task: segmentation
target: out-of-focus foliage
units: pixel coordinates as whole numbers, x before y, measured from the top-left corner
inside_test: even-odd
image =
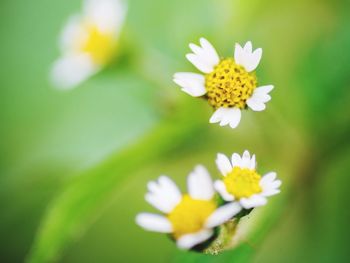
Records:
[[[307,0],[285,1],[180,0],[176,1],[150,0],[130,0],[127,18],[120,45],[120,55],[114,64],[71,92],[58,92],[48,82],[49,67],[58,53],[57,44],[58,33],[66,18],[81,7],[81,1],[5,0],[0,3],[1,66],[0,75],[0,210],[0,262],[50,262],[55,259],[59,262],[305,262],[345,262],[348,257],[347,245],[350,241],[346,231],[350,216],[347,210],[350,161],[350,106],[347,102],[350,98],[350,51],[350,22],[348,1]],[[208,256],[178,250],[172,242],[163,235],[145,232],[134,224],[134,217],[139,211],[152,209],[143,201],[146,182],[165,172],[183,186],[188,173],[197,162],[206,165],[214,177],[219,177],[213,161],[217,152],[231,153],[245,150],[256,152],[260,171],[276,170],[283,181],[282,194],[271,199],[268,205],[257,212],[254,228],[238,248],[218,256]],[[207,124],[211,111],[206,102],[189,98],[172,83],[172,74],[177,71],[194,70],[184,57],[190,42],[196,42],[202,36],[207,37],[224,57],[232,55],[234,42],[253,41],[254,46],[263,47],[264,53],[258,76],[262,83],[275,85],[271,101],[263,113],[244,112],[242,123],[236,130]]]

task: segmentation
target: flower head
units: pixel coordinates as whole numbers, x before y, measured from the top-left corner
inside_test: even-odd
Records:
[[[280,192],[279,188],[281,184],[281,180],[276,180],[276,172],[270,172],[263,176],[259,175],[256,170],[256,164],[255,155],[250,156],[250,152],[245,151],[242,156],[242,157],[236,153],[233,154],[231,161],[224,155],[219,153],[217,156],[216,162],[219,169],[223,176],[223,180],[217,180],[214,184],[215,189],[217,190],[225,201],[238,201],[244,209],[248,209],[264,205],[268,202],[266,197],[274,195]]]
[[[214,188],[209,174],[203,166],[196,166],[193,172],[189,175],[187,180],[188,194],[182,194],[178,188],[172,180],[165,176],[161,176],[156,182],[152,181],[148,183],[148,192],[145,197],[146,201],[162,212],[163,215],[144,213],[138,214],[136,218],[137,224],[147,230],[165,233],[170,233],[180,248],[189,249],[209,239],[214,233],[213,228],[220,225],[228,220],[238,213],[242,208],[236,203],[230,203],[220,207],[217,204],[214,200]]]
[[[174,73],[174,82],[180,86],[182,90],[192,96],[197,97],[204,96],[215,111],[210,119],[210,123],[218,123],[222,126],[228,125],[232,128],[236,128],[240,122],[241,116],[241,110],[248,107],[255,111],[261,111],[265,109],[265,103],[271,99],[269,92],[273,89],[273,85],[262,86],[258,87],[258,82],[254,71],[257,67],[260,61],[263,49],[259,48],[253,51],[252,44],[249,40],[242,48],[239,44],[235,44],[234,58],[226,58],[220,59],[214,47],[205,39],[201,37],[199,46],[191,43],[189,46],[193,53],[187,54],[186,57],[194,66],[204,74],[200,74],[187,72]]]
[[[100,70],[104,66],[112,59],[116,51],[119,34],[124,21],[126,10],[125,6],[121,0],[84,0],[83,12],[70,17],[61,35],[60,44],[62,56],[55,61],[52,70],[52,76],[54,84],[58,87],[63,88],[72,88]]]

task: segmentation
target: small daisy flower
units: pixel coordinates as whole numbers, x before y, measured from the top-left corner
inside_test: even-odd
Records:
[[[200,46],[191,43],[189,46],[193,53],[187,54],[186,57],[195,67],[204,74],[185,72],[174,73],[174,82],[180,86],[183,91],[194,97],[199,97],[204,96],[215,111],[210,119],[210,123],[218,123],[222,126],[228,125],[232,128],[236,128],[240,122],[241,116],[241,110],[248,107],[254,111],[261,111],[266,108],[265,103],[271,99],[269,92],[273,89],[273,85],[262,86],[258,87],[258,83],[255,71],[259,63],[262,56],[262,49],[259,48],[253,51],[252,44],[249,40],[243,47],[238,44],[235,45],[234,58],[226,58],[220,59],[215,49],[205,38],[200,38]]]
[[[52,70],[52,78],[54,83],[57,87],[67,89],[76,86],[100,70],[104,66],[109,63],[115,54],[118,42],[119,34],[124,21],[126,10],[124,3],[120,0],[85,0],[82,14],[77,14],[70,17],[61,35],[60,41],[61,57],[55,61]]]
[[[187,183],[188,189],[188,194],[182,194],[178,188],[172,180],[165,176],[161,176],[158,180],[149,182],[148,187],[149,192],[145,196],[146,201],[162,212],[165,215],[160,215],[148,213],[141,213],[136,216],[136,223],[146,230],[164,233],[169,233],[176,242],[179,248],[185,249],[189,249],[207,240],[213,236],[215,227],[220,225],[230,219],[235,215],[240,212],[241,206],[237,203],[230,203],[220,207],[217,204],[214,200],[214,190],[211,178],[207,170],[202,166],[196,166],[194,170],[188,177]]]
[[[259,175],[256,170],[256,164],[255,155],[250,156],[249,151],[244,151],[242,157],[236,153],[233,154],[231,161],[224,155],[219,153],[217,156],[216,163],[220,171],[224,177],[222,180],[217,180],[214,184],[215,189],[219,192],[223,199],[228,202],[234,201],[238,201],[244,209],[249,209],[267,204],[267,197],[280,193],[279,188],[281,184],[281,180],[276,180],[276,172],[270,172],[263,176]]]

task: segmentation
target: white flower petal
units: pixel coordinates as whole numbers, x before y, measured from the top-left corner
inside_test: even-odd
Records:
[[[227,113],[227,117],[229,120],[229,126],[233,129],[237,127],[240,122],[241,116],[241,110],[238,108],[231,108],[228,114]]]
[[[249,167],[248,168],[252,170],[254,170],[256,167],[256,157],[254,153],[251,158]]]
[[[246,209],[248,209],[265,205],[267,203],[267,199],[265,197],[255,194],[257,195],[252,195],[251,197],[247,198],[241,198],[240,200],[240,204]]]
[[[240,212],[242,208],[241,207],[238,202],[234,202],[222,206],[215,210],[210,216],[207,220],[205,225],[209,228],[212,228],[224,223],[230,219],[235,215]]]
[[[224,126],[228,125],[230,121],[229,114],[229,110],[228,108],[224,108],[222,112],[221,119],[219,124],[220,126]]]
[[[262,50],[263,49],[259,48],[255,50],[252,54],[250,58],[249,65],[247,68],[247,71],[250,72],[256,69],[259,64],[260,61],[262,56]]]
[[[175,83],[182,87],[182,91],[183,91],[190,95],[195,97],[202,96],[207,93],[206,92],[205,83],[205,78],[203,75],[194,73],[186,72],[178,72],[180,73],[175,73],[173,79]]]
[[[266,190],[260,194],[263,195],[261,196],[267,197],[275,195],[280,193],[280,190],[278,189],[268,189],[270,190]]]
[[[58,88],[65,89],[69,89],[74,87],[78,85],[97,72],[101,68],[92,62],[93,61],[89,55],[85,54],[71,54],[73,55],[68,55],[58,59],[54,64],[52,69],[51,76],[54,85]]]
[[[234,57],[235,63],[239,64],[243,66],[245,53],[244,49],[242,48],[240,44],[236,43],[235,46],[234,53]]]
[[[189,45],[191,49],[194,53],[193,54],[191,53],[186,55],[187,59],[196,67],[201,71],[208,74],[209,73],[213,71],[215,66],[219,63],[220,60],[218,55],[216,51],[212,45],[206,39],[202,38],[201,37],[200,42],[201,46],[198,46],[192,43]]]
[[[214,183],[214,187],[215,189],[225,201],[230,202],[232,202],[234,200],[234,196],[227,192],[226,186],[222,180],[216,180]]]
[[[171,223],[166,217],[159,215],[148,213],[141,213],[136,216],[136,223],[140,226],[146,230],[164,233],[171,233],[172,231],[172,227]]]
[[[162,189],[159,186],[156,182],[152,181],[149,181],[151,182],[148,182],[147,187],[150,193],[152,193],[156,194],[160,193]]]
[[[213,58],[208,50],[204,49],[203,48],[192,43],[190,43],[189,46],[190,48],[197,57],[204,62],[206,63],[204,64],[210,65],[214,64],[213,61],[216,58]],[[216,65],[218,62],[215,64]]]
[[[171,204],[167,199],[163,199],[159,198],[160,194],[159,196],[153,194],[147,193],[145,196],[145,200],[154,207],[164,213],[170,213],[173,209],[174,208]]]
[[[266,86],[261,86],[256,88],[254,91],[254,93],[263,94],[267,94],[272,91],[272,89],[275,87],[272,85],[264,85]]]
[[[253,98],[252,96],[251,98],[249,98],[246,102],[247,104],[252,110],[257,111],[261,111],[265,110],[266,106],[264,103],[258,100]]]
[[[213,235],[213,231],[211,230],[203,230],[196,233],[184,235],[180,237],[177,241],[177,246],[182,249],[189,249],[207,240],[208,239]]]
[[[194,170],[188,177],[188,190],[189,194],[193,199],[206,200],[210,200],[213,198],[214,194],[214,190],[212,180],[208,172],[205,168],[205,167],[201,165],[197,165]]]
[[[209,121],[211,123],[216,123],[221,121],[223,113],[225,109],[226,108],[220,107],[222,108],[218,108],[212,115]]]
[[[228,173],[232,171],[232,166],[229,160],[224,154],[219,153],[217,154],[216,163],[219,170],[222,174],[222,175],[226,176]]]
[[[280,180],[276,180],[276,174],[275,172],[271,172],[262,177],[262,178],[260,181],[260,185],[263,191],[262,191],[261,195],[266,196],[271,196],[280,193],[280,191],[279,189],[282,183]]]
[[[274,181],[270,184],[271,189],[272,188],[275,189],[279,188],[282,184],[282,181],[280,180],[276,180]]]
[[[232,156],[232,168],[237,167],[235,166],[239,167],[242,167],[242,160],[240,155],[236,153],[233,153]]]
[[[160,176],[158,180],[160,187],[162,187],[163,191],[164,191],[166,196],[163,197],[164,199],[167,198],[173,202],[172,206],[176,206],[180,201],[182,197],[182,195],[178,187],[177,186],[169,177],[165,176]]]
[[[260,182],[260,185],[262,185],[266,183],[269,183],[275,180],[277,176],[278,175],[274,172],[270,172],[266,174],[265,174],[262,178]]]
[[[238,108],[229,108],[219,107],[214,113],[210,119],[210,123],[215,123],[220,122],[220,126],[224,126],[228,124],[229,124],[231,128],[236,128],[238,125],[240,121],[241,117],[241,110]]]
[[[169,192],[173,193],[178,196],[181,196],[181,194],[176,184],[168,177],[164,175],[163,175],[159,177],[158,181],[160,186],[167,190]]]
[[[246,43],[243,49],[244,49],[244,51],[248,53],[252,53],[252,43],[253,42],[250,41],[246,42]]]
[[[199,54],[202,52],[202,48],[195,44],[191,43],[189,45],[190,49],[194,52],[193,53],[198,55]]]
[[[123,24],[125,18],[127,7],[124,1],[118,0],[85,0],[84,9],[84,14],[88,23],[90,23],[98,27],[101,31],[106,32],[112,32],[118,34]]]
[[[171,203],[170,205],[172,206],[172,203],[177,203],[181,198],[181,194],[178,189],[176,191],[170,190],[169,192],[169,188],[163,186],[158,183],[152,181],[147,184],[149,191],[148,195],[149,194],[153,196],[156,196],[154,197],[163,200],[161,201],[166,201],[167,203]]]
[[[215,67],[220,61],[220,59],[217,53],[217,52],[210,42],[206,39],[202,37],[201,39],[200,37],[200,43],[204,51],[205,50],[206,50],[208,55],[209,55],[210,59],[210,61],[213,67]]]
[[[250,41],[245,44],[244,48],[242,48],[237,42],[235,46],[234,58],[236,63],[243,66],[248,72],[255,70],[259,63],[261,59],[262,54],[262,50],[263,49],[259,48],[252,52],[252,48],[251,43]]]
[[[206,61],[202,58],[194,54],[190,53],[191,54],[187,54],[186,57],[196,68],[202,72],[207,74],[212,72],[214,68]]]
[[[259,101],[263,103],[265,103],[271,100],[271,96],[267,94],[263,94],[255,93],[255,91],[251,97],[252,98],[257,101]]]
[[[249,168],[250,166],[251,161],[250,156],[250,155],[249,151],[245,150],[242,156],[242,160],[241,167],[244,168]]]
[[[145,198],[147,202],[148,202],[156,208],[165,213],[171,212],[174,208],[182,199],[182,195],[180,191],[176,185],[171,179],[166,176],[162,176],[158,178],[158,182],[149,182],[148,185],[149,193],[146,194]]]
[[[261,111],[265,109],[266,108],[265,103],[271,100],[271,96],[267,94],[273,89],[273,86],[272,85],[268,85],[266,86],[262,86],[255,89],[251,97],[247,100],[247,104],[252,110],[257,111]]]
[[[60,38],[60,46],[61,50],[63,53],[75,51],[79,49],[82,41],[87,37],[87,33],[84,27],[83,28],[82,17],[79,15],[72,15],[68,20],[61,33]]]

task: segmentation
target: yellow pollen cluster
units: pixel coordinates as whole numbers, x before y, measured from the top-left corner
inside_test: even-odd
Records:
[[[259,184],[261,177],[256,171],[245,168],[234,167],[232,171],[228,174],[226,176],[223,180],[226,187],[227,191],[231,194],[237,199],[245,197],[249,197],[253,195],[261,192],[262,190]]]
[[[205,85],[207,92],[208,103],[216,109],[220,107],[237,107],[241,109],[246,108],[246,100],[251,97],[252,94],[257,85],[257,80],[255,74],[249,73],[241,66],[236,64],[232,58],[227,58],[229,59],[224,59],[214,68],[213,72],[206,75]]]
[[[95,63],[102,65],[107,63],[111,59],[115,52],[116,48],[116,42],[114,37],[112,33],[108,33],[102,32],[95,26],[87,26],[87,30],[88,34],[86,40],[85,38],[81,46],[81,50],[84,52],[89,53],[92,57]]]
[[[214,201],[198,200],[193,199],[188,195],[184,195],[181,201],[173,210],[169,215],[168,213],[168,218],[172,224],[173,228],[173,233],[175,240],[183,235],[193,233],[200,231],[203,227],[205,222],[210,215],[215,211],[216,205]]]

